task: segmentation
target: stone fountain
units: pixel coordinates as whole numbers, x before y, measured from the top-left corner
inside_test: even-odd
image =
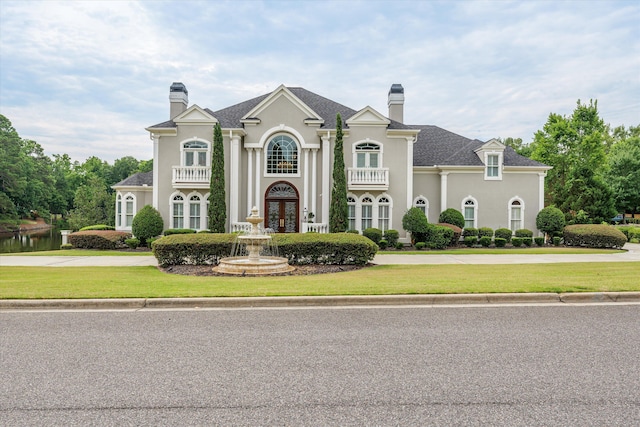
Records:
[[[282,273],[286,273],[295,269],[288,264],[287,258],[277,256],[277,250],[274,250],[275,246],[272,241],[272,236],[260,230],[259,224],[263,223],[263,218],[259,216],[257,208],[254,206],[249,217],[245,218],[251,225],[251,229],[248,234],[238,235],[232,254],[247,254],[239,256],[233,256],[221,259],[218,266],[213,268],[215,272],[227,274],[255,276],[256,275],[265,275]],[[272,251],[268,255],[263,252]]]

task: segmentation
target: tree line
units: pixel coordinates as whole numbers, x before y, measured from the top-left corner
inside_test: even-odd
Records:
[[[152,160],[140,161],[130,156],[122,157],[111,164],[94,156],[81,163],[73,160],[66,154],[55,154],[51,157],[45,155],[41,146],[35,141],[21,138],[7,117],[0,115],[0,222],[10,229],[20,219],[42,217],[47,220],[52,217],[57,218],[58,226],[77,229],[87,225],[101,224],[114,225],[115,217],[115,191],[110,187],[134,173],[151,171],[153,167]]]
[[[567,116],[551,113],[542,129],[536,132],[532,141],[526,145],[521,139],[506,138],[503,142],[520,154],[553,167],[548,173],[545,182],[545,206],[553,205],[561,210],[569,223],[593,223],[608,222],[618,213],[640,213],[640,125],[627,127],[621,126],[612,128],[604,123],[598,112],[597,101],[591,100],[587,105],[579,100],[572,114]]]

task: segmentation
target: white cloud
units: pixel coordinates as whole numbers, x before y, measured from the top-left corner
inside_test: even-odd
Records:
[[[216,110],[271,91],[282,83],[303,87],[355,109],[370,105],[385,114],[388,87],[393,83],[402,83],[406,93],[405,122],[413,124],[434,124],[471,138],[520,137],[527,141],[543,126],[550,112],[570,114],[577,100],[598,99],[601,116],[613,125],[640,125],[640,6],[634,1],[591,1],[588,8],[576,2],[268,2],[246,1],[222,2],[113,2],[109,1],[25,2],[3,0],[0,4],[0,112],[8,117],[23,137],[37,140],[48,153],[67,153],[79,161],[93,154],[110,161],[128,155],[149,159],[151,154],[145,127],[168,119],[168,88],[174,80],[188,85],[190,102]]]

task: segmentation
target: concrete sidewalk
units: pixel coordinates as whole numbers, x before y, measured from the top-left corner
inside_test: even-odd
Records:
[[[548,254],[544,255],[530,254],[501,254],[495,255],[489,254],[479,255],[451,254],[447,255],[431,254],[406,255],[398,254],[379,254],[374,257],[373,264],[383,265],[400,264],[414,265],[425,264],[523,264],[546,263],[603,262],[640,262],[640,244],[627,243],[624,247],[627,251],[623,253],[599,254]],[[56,267],[119,266],[157,266],[157,260],[153,255],[143,256],[40,256],[0,255],[0,266],[43,266]]]

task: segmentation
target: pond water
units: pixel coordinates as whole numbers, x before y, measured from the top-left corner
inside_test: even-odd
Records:
[[[62,238],[60,230],[54,229],[44,230],[27,233],[5,234],[0,234],[0,253],[7,253],[30,252],[38,251],[59,250],[62,243]]]

